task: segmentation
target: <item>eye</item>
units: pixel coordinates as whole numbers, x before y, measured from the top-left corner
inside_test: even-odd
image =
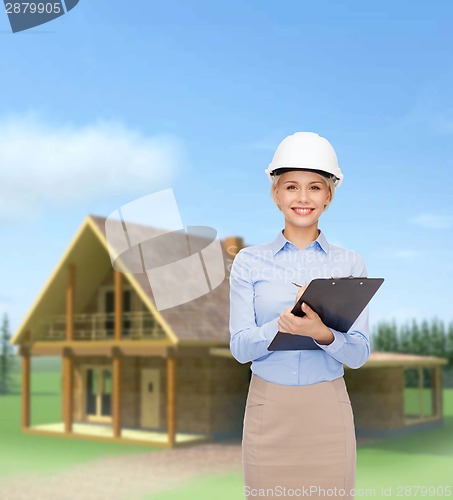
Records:
[[[320,187],[318,186],[312,186],[312,188],[316,190],[320,190]]]
[[[289,190],[289,189],[297,187],[294,185],[290,185],[286,188]]]

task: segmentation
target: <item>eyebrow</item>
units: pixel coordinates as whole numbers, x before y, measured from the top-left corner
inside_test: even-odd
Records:
[[[291,181],[285,181],[284,184],[289,183],[294,183],[298,184],[298,182],[297,181],[293,181],[289,180]],[[309,182],[308,184],[319,183],[323,184],[323,182],[321,181],[311,181],[313,182]]]

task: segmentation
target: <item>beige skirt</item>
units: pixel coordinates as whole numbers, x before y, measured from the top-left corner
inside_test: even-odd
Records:
[[[302,386],[289,386],[267,382],[252,373],[245,411],[242,442],[242,463],[244,479],[244,491],[247,498],[259,498],[268,497],[321,499],[319,498],[353,499],[356,476],[356,439],[352,407],[343,376],[333,380]]]

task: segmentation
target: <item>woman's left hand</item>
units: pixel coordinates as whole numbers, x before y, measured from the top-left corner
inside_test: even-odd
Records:
[[[291,312],[293,305],[280,314],[278,322],[278,327],[279,331],[292,334],[308,336],[312,337],[320,343],[325,344],[325,343],[330,344],[334,339],[332,332],[329,329],[322,321],[318,314],[305,303],[302,304],[302,309],[305,314],[303,318],[293,315]]]

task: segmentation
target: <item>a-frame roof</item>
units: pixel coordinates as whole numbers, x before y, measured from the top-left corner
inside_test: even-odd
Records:
[[[180,305],[159,311],[157,310],[148,276],[143,273],[131,273],[123,266],[125,278],[137,293],[148,309],[162,326],[173,343],[188,341],[212,345],[229,343],[229,272],[232,260],[221,244],[225,270],[225,277],[221,284],[205,295]],[[65,290],[67,280],[66,265],[81,256],[86,259],[88,252],[104,252],[107,256],[109,249],[105,229],[106,217],[87,215],[57,265],[11,340],[11,344],[20,344],[26,333],[40,316],[48,312],[58,301],[62,311],[64,310]],[[175,247],[173,238],[164,250],[170,261]],[[170,273],[167,279],[175,281],[171,286],[180,288],[179,277]],[[197,235],[200,248],[212,242]],[[146,234],[151,236],[154,228],[146,227]],[[161,230],[156,229],[156,235],[161,234]],[[78,284],[76,279],[76,290]]]

